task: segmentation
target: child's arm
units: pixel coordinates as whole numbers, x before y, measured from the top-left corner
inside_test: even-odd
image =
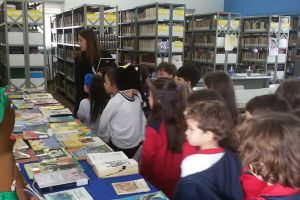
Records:
[[[147,127],[145,131],[145,140],[143,144],[142,155],[141,161],[140,172],[145,178],[151,182],[151,178],[153,178],[152,171],[155,158],[156,150],[156,142],[158,139],[158,133],[151,127]]]
[[[15,175],[16,179],[15,177],[16,185],[16,192],[19,200],[28,200],[30,199],[26,194],[24,191],[25,186],[26,188],[26,183],[23,178],[23,177],[17,167],[16,165],[15,170]]]

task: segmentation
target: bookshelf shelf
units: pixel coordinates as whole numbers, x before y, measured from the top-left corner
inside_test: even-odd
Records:
[[[297,41],[300,35],[300,14],[295,14],[297,15],[290,15],[291,19],[289,35],[288,48],[287,53],[287,57],[286,76],[293,76],[295,65],[295,61],[297,57],[296,57],[300,47],[300,43],[297,43]],[[298,28],[299,26],[299,30]]]
[[[200,71],[202,76],[206,73],[213,70],[222,70],[227,71],[229,66],[236,66],[237,60],[237,56],[239,49],[238,43],[240,35],[240,15],[233,13],[209,13],[211,14],[195,15],[191,15],[186,18],[186,24],[184,45],[185,57],[185,63],[189,64],[191,63],[195,65]]]
[[[286,65],[288,45],[290,24],[290,17],[286,16],[279,16],[273,15],[269,16],[263,16],[247,17],[243,17],[242,22],[242,30],[240,44],[240,53],[239,60],[245,71],[251,64],[253,69],[263,74],[273,76],[272,82],[277,82],[275,81],[279,79],[283,79],[285,77],[277,77],[277,73],[278,69],[285,72],[286,70]]]
[[[118,47],[118,27],[117,23],[118,15],[118,8],[105,5],[87,4],[83,5],[56,15],[51,18],[52,38],[51,48],[52,60],[52,77],[55,83],[55,89],[62,91],[62,87],[66,98],[73,100],[75,99],[75,85],[74,81],[75,63],[75,54],[80,51],[77,41],[78,34],[82,29],[93,28],[97,36],[100,48],[106,49],[115,55]]]
[[[0,57],[5,62],[1,62],[0,67],[0,74],[3,75],[4,82],[9,85],[17,88],[26,87],[40,87],[46,90],[47,86],[46,60],[45,35],[45,19],[44,4],[43,0],[4,0],[0,6],[0,41],[2,50],[0,52]]]
[[[120,35],[119,37],[120,41],[120,46],[119,63],[125,63],[129,61],[136,64],[143,64],[155,67],[162,61],[168,62],[172,62],[178,67],[182,66],[183,47],[185,18],[185,5],[181,4],[174,4],[156,3],[137,7],[127,10],[120,11],[120,21],[119,25]]]

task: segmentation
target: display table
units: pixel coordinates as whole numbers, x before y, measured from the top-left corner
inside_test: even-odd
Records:
[[[131,196],[136,194],[128,195],[120,195],[118,196],[115,192],[111,184],[117,182],[128,181],[143,178],[141,175],[132,175],[120,177],[102,179],[97,177],[92,168],[86,161],[80,161],[80,163],[84,169],[86,174],[89,178],[89,184],[85,186],[84,187],[95,200],[107,200],[114,199]],[[32,181],[29,179],[23,166],[23,164],[20,164],[21,172],[23,176],[28,183],[32,184]],[[49,192],[57,192],[63,190],[75,188],[76,187],[58,187],[60,188]],[[152,192],[159,191],[153,186],[146,180],[147,183]],[[139,193],[137,194],[141,194],[143,193]]]

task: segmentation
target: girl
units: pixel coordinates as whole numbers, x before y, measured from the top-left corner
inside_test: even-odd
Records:
[[[143,144],[141,163],[140,170],[141,174],[157,188],[167,194],[167,196],[171,198],[176,185],[180,176],[180,165],[183,158],[182,154],[185,141],[185,136],[184,134],[186,126],[183,114],[184,106],[182,99],[182,96],[174,80],[169,78],[158,78],[150,87],[149,100],[151,111],[145,133],[145,140]]]
[[[115,96],[115,95],[118,91],[115,81],[115,70],[110,70],[106,72],[104,76],[104,86],[106,93],[112,97]]]
[[[247,167],[252,175],[248,174],[243,175],[241,179],[245,195],[245,199],[264,200],[296,200],[300,199],[300,164],[300,155],[299,151],[300,135],[300,120],[291,114],[278,113],[274,113],[266,115],[261,115],[245,121],[238,130],[237,133],[240,137],[240,155],[244,167]]]
[[[10,139],[11,134],[13,130],[15,119],[15,113],[13,108],[11,108],[10,103],[7,97],[4,93],[5,88],[0,88],[0,148],[0,163],[5,163],[0,166],[0,199],[8,200],[21,199],[19,200],[28,199],[22,189],[26,187],[23,179],[16,166],[13,154],[13,148],[15,141]]]
[[[232,81],[228,75],[222,71],[213,71],[215,72],[211,72],[207,73],[204,77],[204,80],[205,88],[213,89],[218,91],[224,98],[229,109],[231,113],[232,118],[235,125],[238,123],[238,107],[237,109],[235,94],[233,85]]]
[[[82,30],[78,35],[78,43],[80,47],[80,54],[76,57],[75,62],[75,75],[76,95],[76,99],[74,111],[74,115],[76,116],[81,100],[87,97],[87,96],[84,92],[84,81],[85,75],[89,73],[93,73],[93,66],[95,70],[96,68],[100,58],[109,58],[113,57],[106,51],[102,50],[100,50],[98,44],[97,37],[94,30],[92,29],[88,29],[86,30]]]
[[[300,81],[291,79],[292,80],[287,80],[280,84],[280,85],[276,91],[276,95],[283,98],[287,100],[293,110],[298,109],[300,109]]]
[[[85,125],[93,131],[97,131],[99,124],[99,120],[100,116],[106,105],[108,100],[108,96],[106,95],[105,90],[103,84],[103,79],[101,75],[99,75],[87,74],[85,77],[85,81],[84,90],[89,96],[81,101],[79,107],[77,114],[77,116],[83,123]]]

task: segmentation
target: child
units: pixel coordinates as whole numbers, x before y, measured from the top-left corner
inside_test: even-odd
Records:
[[[140,67],[139,65],[141,76],[141,86],[140,91],[143,101],[143,110],[146,117],[150,116],[149,115],[150,109],[149,100],[148,102],[149,92],[150,81],[149,78],[150,74],[149,70],[147,66],[141,65]]]
[[[169,78],[173,78],[171,79],[175,78],[177,71],[177,69],[175,65],[171,63],[165,62],[161,62],[157,67],[156,71],[157,73],[157,78],[162,78],[160,77]]]
[[[116,78],[116,84],[119,91],[110,99],[101,116],[100,121],[98,132],[98,136],[110,145],[111,148],[115,151],[122,151],[130,158],[132,158],[139,147],[142,140],[146,121],[143,111],[141,106],[142,102],[141,96],[137,90],[139,88],[140,80],[140,73],[138,67],[131,65],[117,68],[115,72]]]
[[[159,78],[150,86],[149,101],[151,110],[145,133],[145,140],[143,144],[142,155],[140,169],[140,173],[157,188],[162,191],[170,198],[172,198],[174,190],[179,179],[180,175],[180,164],[183,158],[182,152],[185,147],[185,137],[184,133],[186,126],[183,114],[184,107],[181,95],[174,80],[169,78]]]
[[[77,114],[78,117],[83,123],[85,125],[93,131],[97,132],[97,130],[99,126],[99,122],[100,116],[106,105],[108,101],[108,97],[105,92],[102,75],[99,75],[87,74],[85,77],[84,91],[89,95],[88,98],[83,99],[80,103],[79,108]]]
[[[193,66],[186,65],[181,67],[177,70],[177,72],[176,83],[180,86],[184,86],[188,87],[190,92],[192,92],[192,88],[195,87],[200,78],[200,74],[197,69]]]
[[[4,93],[5,88],[0,88],[0,163],[2,163],[0,166],[0,199],[6,199],[10,200],[19,199],[26,199],[26,195],[23,191],[25,184],[21,175],[19,171],[16,167],[14,158],[13,153],[13,148],[15,141],[10,139],[11,134],[13,130],[15,119],[15,113],[13,108],[11,108],[10,103],[7,97]]]
[[[190,106],[197,102],[203,101],[207,101],[218,100],[224,103],[226,103],[224,99],[221,94],[216,91],[217,90],[209,89],[202,89],[204,90],[195,91],[191,93],[188,97],[187,102],[187,106]]]
[[[299,109],[300,107],[300,81],[298,80],[290,79],[292,80],[286,80],[282,83],[280,85],[276,91],[276,95],[281,97],[287,100],[289,103],[292,109]]]
[[[235,126],[238,122],[238,107],[237,109],[235,94],[232,80],[230,78],[225,72],[221,71],[214,71],[208,73],[204,76],[204,80],[205,88],[213,89],[218,91],[223,97],[225,100],[232,117]]]
[[[110,95],[112,98],[116,93],[117,95],[118,90],[115,82],[115,70],[109,70],[105,73],[104,78],[104,86],[106,93]]]
[[[247,103],[245,108],[246,112],[245,111],[246,119],[252,118],[255,115],[261,114],[265,114],[267,112],[271,112],[269,111],[276,112],[281,112],[286,113],[291,112],[291,109],[288,103],[285,99],[279,97],[273,94],[268,94],[270,95],[264,95],[255,97],[252,99]]]
[[[232,122],[229,111],[224,104],[218,101],[209,101],[205,102],[199,102],[186,109],[185,116],[188,127],[186,131],[187,139],[191,145],[199,147],[199,153],[186,157],[181,164],[181,179],[177,187],[174,195],[174,199],[205,200],[217,199],[228,200],[239,200],[243,199],[243,194],[239,179],[242,171],[242,166],[237,156],[231,152],[220,147],[219,141],[227,137],[227,136],[231,130]]]
[[[238,130],[237,133],[240,137],[240,156],[245,167],[249,168],[252,174],[252,180],[250,175],[243,175],[242,182],[245,195],[245,199],[264,200],[300,200],[300,155],[299,151],[300,135],[300,120],[296,117],[290,114],[280,113],[273,113],[266,115],[261,115],[245,121]]]

